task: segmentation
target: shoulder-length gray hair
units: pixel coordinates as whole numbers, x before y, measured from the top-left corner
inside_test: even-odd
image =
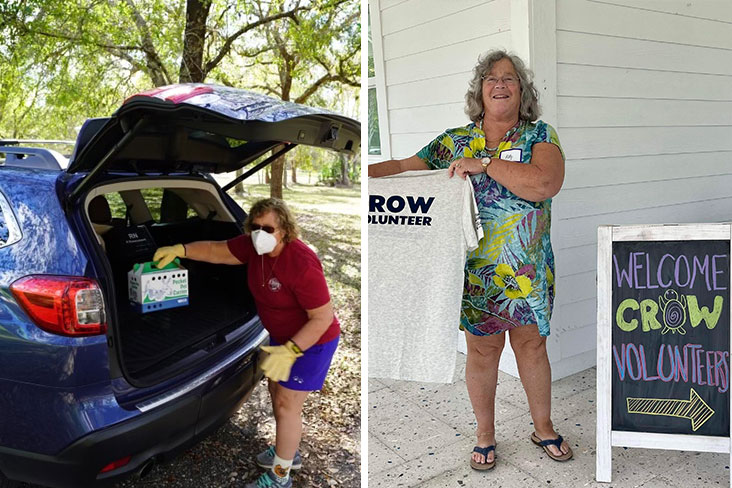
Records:
[[[489,74],[494,64],[502,59],[509,59],[513,65],[519,79],[521,95],[519,110],[519,119],[532,122],[538,119],[541,113],[538,101],[538,93],[533,83],[533,73],[527,68],[519,57],[503,50],[492,50],[480,56],[477,64],[473,70],[473,77],[469,84],[469,88],[465,96],[466,103],[465,110],[466,115],[476,124],[481,120],[484,112],[482,94],[482,87],[483,77]]]

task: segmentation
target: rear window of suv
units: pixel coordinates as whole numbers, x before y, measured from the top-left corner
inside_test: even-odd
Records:
[[[152,219],[156,223],[168,223],[185,221],[190,218],[199,217],[195,210],[182,198],[172,190],[160,188],[146,188],[148,189],[137,190],[141,195],[150,214]],[[111,214],[113,219],[118,219],[127,220],[127,206],[119,191],[105,194],[110,207]]]

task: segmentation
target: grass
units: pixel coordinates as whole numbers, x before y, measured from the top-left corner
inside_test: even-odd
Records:
[[[289,184],[289,188],[283,188],[283,199],[296,211],[302,211],[312,210],[323,213],[359,215],[360,211],[359,201],[360,191],[360,185],[355,185],[351,188],[345,188],[298,184]],[[269,185],[261,184],[245,185],[247,195],[235,195],[235,199],[240,199],[244,204],[244,208],[248,209],[256,200],[270,197]]]

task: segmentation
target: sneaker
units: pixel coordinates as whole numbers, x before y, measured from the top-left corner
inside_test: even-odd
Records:
[[[273,465],[275,454],[275,450],[274,446],[269,446],[266,450],[260,453],[256,457],[256,464],[261,467],[271,469]],[[298,449],[295,454],[291,468],[291,470],[297,470],[301,469],[302,465],[302,461],[301,456]]]
[[[292,480],[289,476],[285,482],[280,482],[276,476],[270,471],[265,471],[259,478],[253,482],[245,485],[244,488],[292,488]]]

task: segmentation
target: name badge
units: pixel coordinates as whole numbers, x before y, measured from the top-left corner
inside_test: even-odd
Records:
[[[522,162],[522,149],[518,148],[513,149],[508,149],[500,152],[499,158],[504,160],[511,161]]]

